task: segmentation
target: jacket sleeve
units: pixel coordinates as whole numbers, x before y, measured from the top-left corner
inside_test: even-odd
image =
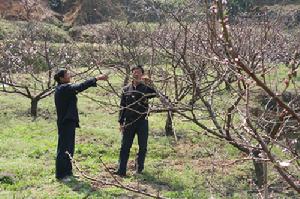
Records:
[[[146,86],[146,90],[147,98],[150,99],[151,98],[158,97],[158,95],[155,89],[152,88],[148,86]]]
[[[119,116],[118,122],[121,124],[125,123],[124,122],[125,117],[125,113],[126,109],[125,111],[126,104],[125,97],[125,92],[123,88],[122,92],[121,97],[120,107]]]
[[[77,84],[71,84],[69,88],[70,93],[71,92],[74,92],[76,94],[85,90],[89,88],[90,87],[95,87],[97,86],[96,82],[97,82],[96,78],[93,78],[89,79],[81,83]]]

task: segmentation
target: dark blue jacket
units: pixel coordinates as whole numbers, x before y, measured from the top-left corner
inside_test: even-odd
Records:
[[[128,85],[123,88],[122,93],[120,105],[120,110],[118,123],[122,124],[125,122],[130,122],[134,121],[138,119],[145,119],[149,107],[148,102],[148,98],[152,98],[157,96],[156,91],[152,88],[142,83],[141,83],[134,87],[132,83]]]
[[[88,80],[87,80],[82,83],[78,84],[60,84],[56,87],[55,92],[55,103],[57,114],[57,125],[61,125],[68,121],[76,122],[78,127],[79,127],[79,119],[77,105],[77,93],[81,92],[92,86],[95,87],[97,86],[96,82],[96,78],[92,78]]]

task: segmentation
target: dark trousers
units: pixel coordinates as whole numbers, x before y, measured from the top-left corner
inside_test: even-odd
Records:
[[[144,168],[144,164],[147,150],[148,130],[148,120],[143,119],[137,121],[130,125],[125,127],[122,138],[121,148],[119,158],[119,165],[118,172],[122,174],[126,174],[126,169],[131,147],[134,139],[135,134],[137,134],[138,140],[139,149],[136,160],[137,165],[137,169],[140,173]]]
[[[72,175],[72,165],[70,160],[69,155],[66,154],[66,151],[71,154],[72,158],[73,157],[75,144],[75,130],[77,125],[76,122],[72,122],[70,121],[58,126],[58,143],[57,147],[56,166],[56,178],[60,179],[70,175]]]

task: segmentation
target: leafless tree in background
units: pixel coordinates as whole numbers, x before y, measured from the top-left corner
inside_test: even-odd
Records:
[[[178,57],[180,67],[183,72],[182,81],[188,82],[193,91],[189,93],[191,99],[175,106],[176,113],[196,124],[203,130],[219,139],[227,142],[246,154],[253,160],[257,174],[259,188],[266,191],[268,186],[265,178],[267,174],[262,169],[262,162],[270,162],[275,170],[289,186],[299,193],[299,144],[299,117],[297,113],[299,100],[295,75],[296,71],[299,66],[299,48],[291,36],[287,34],[274,22],[270,22],[267,17],[259,17],[255,19],[237,19],[231,23],[225,13],[226,1],[215,1],[211,2],[205,2],[207,10],[204,20],[187,20],[181,15],[184,11],[171,14],[175,22],[181,26],[183,34],[177,30],[177,42],[182,44],[179,48],[175,48],[178,53],[171,52],[172,47],[164,44],[168,54]],[[188,10],[192,13],[200,6],[196,2],[190,1],[183,10]],[[286,63],[289,69],[286,78],[282,80],[279,73],[286,70],[283,63]],[[179,107],[189,107],[189,112],[181,112]],[[206,125],[208,120],[211,125]]]
[[[7,93],[17,93],[31,100],[31,104],[30,113],[32,117],[37,117],[38,103],[41,100],[52,94],[57,83],[54,82],[53,75],[57,69],[62,67],[71,69],[77,66],[88,65],[89,60],[82,58],[78,46],[71,44],[55,44],[50,42],[47,33],[39,36],[39,40],[36,40],[34,33],[25,29],[24,32],[15,38],[1,42],[0,54],[1,58],[0,67],[0,73],[1,77],[0,81],[1,85],[0,91]]]
[[[172,104],[172,108],[153,103],[152,111],[166,111],[188,120],[196,125],[207,134],[232,145],[248,156],[248,160],[252,160],[255,168],[258,188],[266,195],[269,185],[267,181],[267,163],[272,166],[271,172],[277,172],[286,185],[292,188],[299,193],[299,124],[298,107],[299,101],[296,74],[300,63],[299,58],[299,47],[295,39],[284,31],[277,21],[271,21],[265,12],[256,13],[257,17],[249,18],[237,18],[230,22],[226,13],[227,1],[197,1],[188,1],[176,11],[168,13],[164,10],[168,22],[151,27],[147,24],[143,29],[147,31],[147,38],[143,37],[143,46],[147,46],[147,50],[151,56],[144,63],[149,69],[158,89],[164,93]],[[205,14],[196,14],[202,9]],[[286,75],[282,74],[287,71]]]

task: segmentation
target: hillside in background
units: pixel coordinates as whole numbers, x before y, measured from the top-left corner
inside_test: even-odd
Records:
[[[0,0],[0,16],[6,19],[11,20],[27,20],[34,19],[40,21],[45,20],[45,19],[50,17],[55,16],[55,14],[48,6],[48,0],[29,1],[27,2],[20,0]]]
[[[149,0],[143,1],[115,0],[52,0],[0,0],[0,16],[5,19],[12,20],[28,20],[49,21],[58,20],[68,25],[78,25],[95,24],[107,21],[111,19],[121,19],[129,21],[158,21],[161,17],[156,8],[161,7],[172,9],[179,1],[153,1]],[[262,8],[260,7],[267,7],[273,13],[286,15],[287,20],[294,24],[300,23],[300,2],[293,0],[288,1],[276,0],[246,0],[230,0],[229,3],[233,14],[237,14],[241,12],[256,12]],[[284,9],[284,13],[280,11]]]
[[[134,21],[138,20],[153,21],[157,18],[155,11],[151,9],[155,7],[151,1],[147,2],[139,1],[106,0],[67,0],[63,1],[59,0],[39,0],[35,1],[31,0],[0,0],[0,16],[5,19],[12,20],[30,20],[32,19],[40,21],[52,21],[53,17],[68,25],[81,25],[101,23],[110,19],[120,19],[120,18]],[[141,12],[144,16],[140,16]],[[147,12],[144,12],[146,8]]]
[[[163,21],[164,17],[163,13],[159,11],[158,6],[164,10],[174,11],[179,3],[185,1],[155,1],[150,0],[142,1],[116,0],[35,0],[0,0],[0,39],[4,39],[17,35],[29,25],[28,21],[35,21],[35,25],[52,36],[50,40],[54,42],[68,42],[72,40],[84,42],[95,42],[102,38],[103,34],[98,34],[105,32],[103,29],[105,22],[112,20],[120,20],[126,23],[143,21],[148,22],[154,22]],[[255,16],[259,16],[261,12],[267,11],[270,20],[275,19],[283,24],[290,30],[297,30],[300,24],[300,2],[294,1],[275,1],[265,0],[261,1],[253,0],[246,1],[242,0],[230,0],[229,3],[232,15],[241,15],[247,18]]]

